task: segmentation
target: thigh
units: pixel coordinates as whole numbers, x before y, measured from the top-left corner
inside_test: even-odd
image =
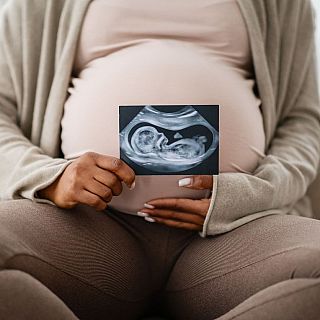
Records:
[[[33,203],[27,200],[16,200],[18,201],[0,202],[0,269],[14,269],[26,272],[41,282],[66,302],[69,307],[76,312],[81,319],[94,319],[105,318],[106,313],[112,318],[120,319],[125,318],[124,313],[129,313],[134,318],[141,314],[146,304],[150,290],[148,278],[148,266],[145,255],[138,242],[124,226],[112,218],[112,214],[104,214],[83,206],[73,210],[63,210],[50,205]]]
[[[292,216],[279,216],[275,215],[258,219],[223,235],[204,239],[196,238],[184,251],[174,267],[166,288],[166,303],[171,315],[175,319],[205,319],[211,319],[220,316],[259,291],[272,285],[293,278],[317,278],[320,273],[320,221],[307,218]]]

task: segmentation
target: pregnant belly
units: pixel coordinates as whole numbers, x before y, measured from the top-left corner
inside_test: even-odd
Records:
[[[220,172],[233,172],[238,168],[251,172],[257,167],[258,157],[251,147],[264,152],[264,135],[262,119],[259,107],[260,102],[253,93],[253,81],[244,78],[242,73],[203,49],[184,42],[168,40],[153,40],[120,50],[105,57],[94,60],[81,72],[78,78],[74,79],[69,98],[66,102],[64,116],[62,120],[62,150],[66,158],[74,157],[89,150],[108,155],[119,157],[118,105],[175,104],[221,104],[220,123]],[[201,198],[207,195],[207,191],[195,191],[178,187],[178,179],[183,176],[137,176],[136,188],[130,192],[124,185],[124,190],[120,196],[114,197],[110,205],[124,212],[133,213],[142,207],[144,202],[159,197],[176,197]]]

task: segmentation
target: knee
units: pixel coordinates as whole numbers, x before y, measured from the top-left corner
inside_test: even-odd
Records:
[[[1,315],[6,319],[30,319],[34,318],[57,319],[77,319],[74,315],[59,298],[55,295],[47,288],[38,281],[26,273],[15,270],[9,270],[5,271],[0,271],[0,289]]]
[[[36,228],[33,228],[32,224],[36,221],[39,223],[40,218],[35,216],[35,215],[39,209],[36,204],[29,200],[15,200],[11,201],[6,201],[0,202],[0,268],[5,269],[8,265],[9,260],[16,256],[31,255],[37,255],[37,250],[32,246],[28,240],[32,237],[37,238],[37,242],[39,242],[39,238],[37,235]]]
[[[35,251],[31,250],[31,248],[24,242],[22,237],[6,224],[0,222],[0,269],[10,268],[10,260],[17,256],[22,256],[37,255]]]

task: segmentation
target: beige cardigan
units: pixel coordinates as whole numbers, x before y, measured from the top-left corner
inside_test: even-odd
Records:
[[[226,232],[257,218],[272,214],[295,214],[311,216],[311,207],[304,196],[309,185],[316,176],[320,151],[320,107],[315,65],[314,28],[313,12],[309,0],[238,0],[249,34],[257,82],[257,90],[261,98],[266,140],[266,150],[255,172],[251,175],[243,173],[224,173],[219,175],[218,182],[213,188],[213,196],[201,236],[214,235]],[[90,0],[10,0],[2,12],[0,28],[0,200],[26,198],[39,202],[50,202],[36,197],[37,191],[49,185],[61,174],[69,163],[60,156],[60,124],[78,38],[84,16]]]

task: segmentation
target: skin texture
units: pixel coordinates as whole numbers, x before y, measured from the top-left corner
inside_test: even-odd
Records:
[[[120,159],[91,152],[88,152],[81,156],[71,163],[54,183],[39,192],[39,196],[43,198],[48,199],[55,203],[58,207],[65,208],[72,208],[79,204],[84,204],[93,207],[99,211],[104,210],[114,195],[119,195],[122,191],[122,180],[129,188],[134,189],[135,174],[133,170],[124,162]]]
[[[146,220],[152,222],[163,224],[170,227],[179,228],[188,230],[201,231],[210,205],[210,199],[203,199],[197,200],[181,198],[162,198],[149,201],[145,204],[149,207],[140,209],[140,216],[141,213],[145,214]],[[184,187],[197,190],[212,189],[213,185],[213,176],[202,175],[200,176],[196,176],[188,177],[191,179],[191,183]]]
[[[135,174],[133,170],[124,162],[120,159],[113,157],[91,152],[88,152],[81,156],[70,164],[56,181],[45,189],[39,191],[39,197],[52,200],[59,208],[72,208],[79,204],[84,204],[93,207],[99,211],[105,210],[112,197],[122,193],[122,180],[129,188],[134,189]],[[188,230],[201,231],[210,205],[210,199],[195,200],[182,198],[164,198],[151,200],[147,204],[148,208],[142,208],[140,211],[149,222],[154,222],[166,225],[170,227],[179,228]],[[213,183],[213,176],[208,176],[203,175],[189,177],[192,183],[183,187],[199,190],[208,189],[212,189]]]

